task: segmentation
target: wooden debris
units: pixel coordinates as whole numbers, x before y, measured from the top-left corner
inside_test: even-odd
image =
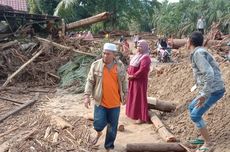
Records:
[[[6,131],[6,132],[0,134],[0,137],[4,136],[18,129],[18,127],[15,127],[11,128],[11,129]]]
[[[148,105],[149,109],[154,109],[166,112],[171,112],[175,110],[176,108],[176,104],[171,103],[171,102],[160,100],[157,99],[152,97],[148,97]]]
[[[25,131],[21,132],[15,136],[14,136],[0,145],[0,152],[3,152],[8,151],[11,145],[12,144],[18,141],[22,141],[27,139],[38,130],[36,129],[34,129],[30,131]]]
[[[16,113],[29,106],[35,103],[38,99],[39,94],[36,94],[34,98],[31,100],[27,102],[26,102],[20,106],[13,110],[9,112],[2,117],[0,118],[0,122],[1,122],[6,119],[10,116]]]
[[[14,45],[18,44],[18,41],[16,40],[12,41],[11,41],[7,43],[1,45],[0,50],[1,51],[7,48],[14,46]]]
[[[94,54],[81,51],[75,49],[67,46],[64,46],[60,44],[56,43],[46,39],[38,37],[34,37],[36,38],[40,41],[45,42],[47,42],[56,47],[58,47],[62,49],[70,50],[75,52],[78,53],[91,56],[96,57],[96,55]]]
[[[0,99],[12,102],[18,104],[23,104],[23,102],[18,101],[11,99],[6,98],[4,97],[0,97]]]
[[[3,85],[3,87],[6,87],[7,85],[11,80],[13,78],[23,69],[28,65],[41,54],[43,53],[44,49],[43,47],[39,52],[38,52],[29,60],[25,63],[17,70],[10,76],[9,76]]]
[[[55,132],[53,137],[53,141],[51,142],[56,143],[57,143],[59,134],[58,132]]]
[[[44,139],[46,139],[50,134],[52,127],[49,126],[49,128],[48,126],[45,132]]]
[[[162,138],[163,139],[167,142],[176,142],[177,140],[175,136],[171,133],[169,132],[165,126],[158,117],[155,113],[150,111],[149,114],[152,122],[157,130],[157,131],[160,135]]]
[[[127,144],[126,149],[127,152],[141,152],[145,151],[152,152],[172,152],[170,151],[177,152],[186,152],[186,149],[181,146],[177,143],[134,143],[130,144]]]
[[[60,117],[53,115],[51,117],[51,123],[50,121],[51,125],[53,125],[61,129],[71,128],[72,130],[73,126],[72,125]]]
[[[118,127],[118,131],[123,132],[125,131],[125,128],[123,124],[120,124]]]

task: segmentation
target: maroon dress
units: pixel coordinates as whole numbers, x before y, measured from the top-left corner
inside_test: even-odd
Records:
[[[126,104],[126,115],[131,118],[135,120],[140,119],[140,120],[145,122],[149,121],[148,111],[147,96],[147,91],[148,75],[150,68],[151,61],[149,56],[146,56],[142,58],[138,67],[130,66],[128,68],[128,73],[129,75],[133,75],[135,77],[131,80],[129,80],[128,89],[128,100]]]

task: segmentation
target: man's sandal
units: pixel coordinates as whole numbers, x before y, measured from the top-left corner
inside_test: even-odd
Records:
[[[212,147],[202,147],[196,150],[196,152],[213,152],[214,150],[215,149],[211,146]]]
[[[190,144],[198,145],[200,145],[204,144],[204,140],[202,139],[197,139],[199,138],[192,140],[189,141]]]

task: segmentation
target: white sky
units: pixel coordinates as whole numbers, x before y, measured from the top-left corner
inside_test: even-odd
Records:
[[[167,0],[170,2],[179,2],[179,0]],[[157,0],[160,2],[165,1],[163,0]]]

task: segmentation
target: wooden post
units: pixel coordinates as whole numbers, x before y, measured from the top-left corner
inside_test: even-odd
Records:
[[[151,152],[172,152],[170,151],[177,152],[186,152],[186,149],[181,146],[179,145],[181,144],[175,143],[134,143],[130,144],[127,144],[126,149],[127,152],[142,152],[146,151]]]
[[[163,139],[167,142],[175,142],[177,141],[175,136],[167,130],[165,126],[154,112],[150,111],[149,114],[152,122],[156,128],[158,132],[162,138]]]

